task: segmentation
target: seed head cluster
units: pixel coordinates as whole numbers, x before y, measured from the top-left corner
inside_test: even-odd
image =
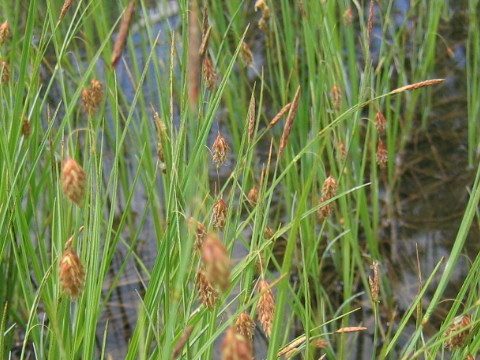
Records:
[[[73,299],[80,297],[83,291],[85,279],[85,274],[83,266],[76,252],[72,249],[68,247],[63,254],[59,264],[59,275],[61,288],[64,293],[68,295]]]
[[[0,25],[0,45],[4,44],[11,36],[11,29],[9,24],[7,20]]]
[[[70,158],[65,161],[62,170],[62,175],[61,180],[63,193],[73,202],[79,206],[83,206],[83,203],[85,194],[86,180],[86,176],[85,172],[77,162],[74,159]]]
[[[219,131],[217,137],[215,140],[212,147],[213,153],[213,160],[217,167],[217,168],[224,164],[226,160],[228,154],[229,148],[228,144],[226,140],[221,134]]]
[[[205,241],[202,246],[201,255],[205,268],[205,275],[207,280],[211,283],[214,288],[217,288],[223,291],[227,290],[230,284],[229,276],[230,274],[230,260],[226,248],[215,233],[209,233]]]
[[[96,112],[100,105],[103,99],[103,86],[99,80],[94,78],[95,79],[91,79],[90,88],[83,89],[82,94],[82,105],[85,111],[88,115],[92,115]]]
[[[273,324],[275,308],[275,302],[274,297],[269,284],[266,280],[261,280],[258,287],[260,296],[257,307],[258,318],[266,336],[270,337],[273,328]]]
[[[322,188],[322,196],[320,199],[319,203],[323,203],[333,198],[336,194],[338,187],[337,181],[334,177],[330,176],[324,181]],[[329,202],[331,203],[326,204],[319,208],[318,213],[320,221],[323,221],[331,215],[333,211],[333,202]]]
[[[252,351],[251,345],[249,340],[243,335],[238,332],[235,327],[230,327],[227,331],[223,340],[221,348],[222,348],[222,360],[253,360]]]

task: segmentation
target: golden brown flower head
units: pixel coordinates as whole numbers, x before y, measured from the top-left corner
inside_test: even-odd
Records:
[[[275,300],[269,284],[266,280],[261,280],[259,283],[259,291],[261,294],[257,306],[258,317],[266,336],[270,337],[272,331],[273,325],[275,306]]]
[[[225,227],[227,216],[227,206],[223,199],[220,199],[214,204],[213,209],[213,221],[214,227],[215,227],[221,231],[223,231]]]
[[[378,135],[381,136],[385,134],[387,123],[385,118],[381,111],[377,111],[377,113],[375,119],[375,124],[377,131]]]
[[[31,134],[31,127],[29,119],[26,117],[25,117],[22,123],[22,135],[26,138],[28,138]]]
[[[213,160],[218,168],[219,167],[225,162],[229,149],[229,147],[225,138],[218,132],[217,138],[215,140],[212,147],[213,153]]]
[[[250,203],[252,206],[256,206],[258,200],[259,194],[258,188],[254,187],[249,191],[248,195],[248,199]]]
[[[268,21],[271,17],[270,10],[265,0],[257,0],[255,4],[255,11],[259,10],[260,8],[262,12],[262,16],[258,23],[260,30],[264,32],[268,29]]]
[[[94,105],[97,107],[100,105],[103,99],[103,94],[104,96],[103,89],[103,85],[98,79],[94,78],[91,81],[90,86],[91,94]]]
[[[60,283],[62,291],[74,299],[80,297],[82,293],[84,286],[85,278],[85,274],[83,266],[78,256],[74,250],[69,248],[65,250],[60,261],[59,266],[59,273]]]
[[[197,221],[192,217],[190,217],[188,221],[188,225],[191,230],[196,232],[195,233],[195,248],[199,250],[200,250],[206,238],[207,234],[205,226],[201,223]]]
[[[255,329],[255,324],[251,317],[246,312],[242,312],[237,319],[235,325],[235,327],[238,333],[242,335],[247,339],[251,341],[253,338],[254,333]]]
[[[377,149],[376,158],[377,164],[383,169],[385,168],[388,162],[388,152],[384,144],[381,140],[379,140]]]
[[[219,288],[224,291],[227,290],[230,284],[229,278],[230,272],[230,260],[226,249],[215,233],[209,233],[202,247],[201,252],[202,261],[205,265],[205,275],[209,282],[215,287]]]
[[[324,205],[318,209],[318,212],[319,220],[322,222],[330,216],[333,212],[333,202],[327,203],[329,204]],[[329,200],[331,199],[324,196],[322,196],[319,201],[319,205],[320,204]]]
[[[240,57],[244,63],[248,66],[252,66],[253,64],[253,55],[249,47],[246,42],[243,42],[241,46],[240,53]]]
[[[336,110],[340,110],[342,98],[342,96],[340,88],[336,85],[334,85],[331,90],[330,94],[331,96],[332,102]]]
[[[80,166],[74,159],[69,158],[65,162],[63,166],[61,179],[63,192],[71,201],[75,203],[79,206],[83,206],[83,201],[85,193],[86,179],[86,175],[84,170]]]
[[[369,283],[371,292],[372,300],[375,302],[379,301],[378,300],[378,296],[380,288],[380,280],[379,269],[379,265],[377,261],[374,261],[373,264],[374,276],[373,278],[369,276]]]
[[[344,25],[348,27],[352,22],[353,20],[353,14],[352,7],[351,9],[350,7],[346,9],[343,15]]]
[[[346,157],[346,148],[342,141],[340,139],[338,142],[337,150],[337,154],[339,154],[340,158],[341,161],[345,161]]]
[[[227,332],[222,343],[222,360],[253,360],[252,351],[250,342],[242,335],[236,331],[235,327],[230,327]]]
[[[217,292],[207,278],[204,269],[200,269],[197,279],[197,285],[199,293],[200,298],[202,305],[210,309],[213,309],[216,303],[216,300],[218,296]]]
[[[453,333],[457,333],[457,334],[445,340],[445,345],[450,351],[455,347],[462,347],[466,339],[470,333],[471,329],[470,325],[471,323],[470,315],[467,314],[463,316],[459,316],[454,319],[454,323],[449,326],[445,332],[445,337],[450,337]],[[462,331],[460,330],[465,329]]]
[[[271,228],[267,225],[265,228],[264,233],[264,238],[268,240],[272,238],[274,234],[274,233]]]
[[[0,44],[3,44],[7,39],[11,37],[11,29],[9,24],[7,20],[0,25]]]
[[[1,60],[0,63],[1,81],[3,84],[7,84],[9,82],[10,78],[10,67],[8,62],[4,60]]]

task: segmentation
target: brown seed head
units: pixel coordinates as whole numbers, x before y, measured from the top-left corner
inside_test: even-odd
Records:
[[[61,179],[63,192],[71,201],[75,203],[79,206],[83,206],[84,194],[85,196],[86,176],[85,172],[74,159],[69,158],[65,162],[63,166]]]
[[[9,24],[7,20],[0,25],[0,44],[3,44],[7,39],[11,37],[11,29]]]
[[[338,142],[337,150],[337,154],[340,154],[340,159],[341,161],[345,161],[346,157],[346,148],[342,141],[340,139]]]
[[[73,249],[69,248],[70,249],[65,250],[60,261],[59,266],[59,273],[60,283],[62,291],[68,295],[73,299],[80,297],[82,293],[84,286],[85,278],[85,274],[83,266],[77,254]]]
[[[253,339],[255,328],[255,324],[251,317],[245,312],[242,312],[237,319],[235,325],[237,332],[244,336],[244,337],[250,341]]]
[[[229,280],[230,270],[230,260],[226,249],[215,233],[209,233],[202,247],[201,252],[202,261],[205,265],[205,273],[206,277],[213,286],[219,288],[224,291],[227,290],[230,284]]]
[[[29,119],[26,117],[25,117],[22,124],[22,135],[26,138],[28,138],[31,134],[31,127]]]
[[[379,263],[376,261],[373,262],[374,277],[372,279],[369,275],[369,283],[373,302],[377,302],[378,300],[378,296],[380,288]]]
[[[199,295],[202,305],[209,309],[213,309],[216,304],[216,300],[218,296],[218,292],[214,288],[207,278],[204,269],[200,269],[197,279],[197,286],[199,293]]]
[[[87,114],[94,114],[96,109],[92,97],[91,90],[87,88],[82,89],[82,96],[81,94],[82,100],[82,106],[84,110]]]
[[[453,336],[445,340],[445,345],[450,351],[455,347],[462,347],[466,339],[471,331],[471,326],[470,328],[471,320],[470,315],[467,314],[463,316],[459,316],[454,319],[454,323],[449,326],[445,332],[444,336],[446,337]],[[457,333],[457,334],[452,336],[453,333]],[[462,331],[460,330],[465,329]]]
[[[284,114],[288,112],[291,106],[291,103],[289,103],[283,107],[275,116],[270,122],[268,126],[270,128],[274,126],[281,118]]]
[[[213,152],[213,159],[218,169],[225,161],[226,160],[229,149],[229,147],[225,138],[218,132],[217,138],[216,139],[213,144],[212,148]]]
[[[375,125],[379,136],[383,136],[385,134],[387,123],[385,118],[382,112],[378,110],[375,119]]]
[[[228,212],[227,205],[223,199],[219,199],[213,206],[213,226],[215,226],[218,230],[222,231],[225,229],[225,225],[227,221],[227,214]]]
[[[200,250],[206,238],[207,234],[205,226],[201,223],[197,221],[192,217],[190,217],[188,221],[188,225],[191,230],[196,232],[195,233],[195,248],[199,250]]]
[[[335,178],[331,176],[329,176],[324,182],[322,188],[322,194],[325,198],[329,199],[333,198],[336,194],[338,187],[338,186],[337,182]]]
[[[272,331],[273,325],[275,306],[275,302],[274,297],[269,284],[266,280],[261,280],[259,283],[259,291],[261,294],[257,306],[258,317],[261,325],[266,335],[270,337]]]
[[[330,216],[333,212],[333,202],[327,203],[329,204],[324,205],[318,209],[318,214],[320,222],[322,222]],[[320,204],[329,200],[331,198],[328,198],[324,196],[322,196],[319,201],[319,205]]]
[[[270,10],[265,0],[257,0],[255,4],[255,11],[259,10],[260,8],[262,12],[262,16],[258,23],[260,30],[265,32],[268,28],[268,20],[270,19],[271,13],[270,15]]]
[[[254,187],[254,188],[251,189],[248,194],[248,199],[250,203],[252,206],[256,206],[258,200],[259,194],[259,193],[258,189]]]
[[[353,19],[353,14],[352,7],[351,9],[350,7],[346,9],[343,15],[344,25],[348,27],[352,23]]]
[[[274,234],[274,233],[271,228],[267,225],[265,228],[264,233],[264,238],[268,240],[272,238]]]
[[[123,20],[115,42],[111,57],[111,65],[113,69],[116,66],[126,43],[128,33],[133,15],[135,3],[135,0],[132,0],[129,4],[125,11]]]
[[[336,85],[334,85],[331,90],[330,94],[331,96],[332,102],[334,106],[337,111],[340,110],[342,98],[342,96],[340,88]]]
[[[230,327],[227,331],[221,346],[222,350],[222,360],[253,360],[251,345],[249,340],[248,340],[241,334],[236,331],[235,327]]]
[[[384,144],[381,140],[379,140],[377,149],[376,158],[377,163],[382,169],[386,168],[386,166],[388,162],[388,152]]]
[[[202,39],[201,40],[202,35],[198,19],[198,15],[199,11],[198,6],[198,0],[188,2],[190,3],[190,8],[188,22],[189,39],[188,44],[188,91],[190,106],[192,110],[196,108],[200,90],[201,61],[201,57],[199,53]]]
[[[282,136],[281,140],[280,138],[279,155],[281,155],[282,154],[285,148],[292,129],[296,113],[297,113],[301,90],[300,86],[298,86],[287,117],[284,128]]]
[[[7,84],[9,82],[10,78],[10,67],[8,62],[4,60],[1,60],[0,63],[1,81],[3,84]]]
[[[248,117],[249,117],[248,130],[249,138],[248,136],[249,142],[250,144],[253,138],[255,127],[255,98],[253,94],[252,93],[251,101],[249,106]]]
[[[212,63],[208,54],[205,57],[203,71],[203,75],[206,85],[209,90],[213,92],[215,88],[216,80],[216,76]]]
[[[253,55],[251,51],[246,42],[243,42],[241,46],[240,53],[240,57],[244,63],[248,66],[252,66],[253,64]]]

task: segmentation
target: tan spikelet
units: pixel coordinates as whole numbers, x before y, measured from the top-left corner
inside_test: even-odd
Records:
[[[346,27],[350,26],[353,20],[353,14],[352,7],[351,9],[350,7],[346,9],[343,15],[344,24]]]
[[[270,337],[273,328],[273,324],[275,308],[275,302],[274,297],[269,284],[266,280],[261,280],[259,283],[259,293],[261,294],[257,306],[257,311],[259,320],[262,327],[266,335],[266,336]]]
[[[70,0],[65,0],[60,13],[57,23],[57,25],[60,24],[64,17],[70,6],[72,1]]]
[[[254,187],[254,188],[251,189],[248,194],[248,199],[250,203],[252,206],[256,206],[258,200],[259,194],[259,193],[258,189]]]
[[[21,129],[22,135],[26,138],[28,138],[31,134],[31,127],[29,119],[26,117],[25,117],[22,123],[22,131]]]
[[[374,276],[373,278],[369,276],[369,282],[371,294],[373,302],[377,302],[380,288],[380,286],[379,265],[377,261],[374,261],[373,264]]]
[[[268,126],[270,128],[274,126],[283,116],[284,115],[289,111],[292,104],[293,103],[288,103],[280,110],[270,122]]]
[[[240,51],[240,57],[244,63],[248,66],[252,66],[253,64],[253,55],[247,43],[246,42],[242,42],[241,48]]]
[[[294,350],[296,351],[298,346],[302,344],[306,340],[306,336],[302,336],[292,342],[288,345],[283,348],[278,352],[277,357],[280,357],[287,354],[291,351]],[[286,358],[288,357],[287,355]]]
[[[227,216],[228,210],[227,206],[223,199],[220,199],[214,204],[213,209],[213,221],[214,227],[222,231],[224,230],[226,223]]]
[[[340,110],[341,106],[342,96],[340,88],[336,85],[334,85],[331,90],[330,93],[330,97],[331,95],[332,102],[336,110]]]
[[[382,112],[379,110],[376,115],[375,120],[375,124],[378,135],[382,136],[385,134],[387,123],[385,118]]]
[[[285,148],[293,126],[294,119],[298,109],[298,106],[300,98],[300,94],[301,90],[299,85],[293,98],[292,105],[289,111],[284,128],[284,129],[281,140],[280,141],[279,152],[279,156],[282,154]]]
[[[446,79],[430,79],[432,80],[427,80],[408,85],[398,88],[392,91],[391,94],[395,94],[400,93],[407,91],[414,90],[424,87],[434,85],[442,82]]]
[[[172,359],[177,359],[179,355],[180,356],[185,345],[187,343],[190,336],[193,330],[193,326],[187,326],[176,344],[172,355]]]
[[[386,168],[388,161],[388,152],[384,144],[380,139],[378,143],[376,155],[376,159],[377,163],[382,169]]]
[[[253,94],[252,95],[249,107],[248,115],[249,119],[248,126],[248,133],[249,137],[248,138],[249,142],[251,142],[253,138],[255,127],[255,98]]]
[[[125,11],[123,20],[115,42],[111,57],[111,65],[113,69],[116,66],[124,48],[126,43],[128,33],[133,16],[134,8],[135,4],[135,0],[132,0],[129,4]]]
[[[364,331],[368,329],[365,327],[344,327],[335,331],[336,334],[344,333],[348,333]]]
[[[188,226],[190,230],[195,232],[195,248],[199,250],[200,250],[206,238],[207,234],[205,226],[201,223],[197,221],[192,217],[190,217],[188,221]]]
[[[214,91],[216,82],[216,76],[212,63],[208,54],[207,54],[204,59],[203,75],[207,88],[212,92]]]
[[[8,62],[4,60],[1,60],[0,63],[1,81],[3,84],[7,84],[9,82],[10,78],[10,67]]]
[[[459,316],[454,319],[452,324],[448,327],[444,334],[445,337],[447,337],[444,344],[449,350],[453,350],[456,347],[462,347],[464,344],[471,331],[471,317],[467,314],[468,315]],[[452,336],[455,332],[457,334]]]
[[[212,28],[211,26],[210,26],[202,39],[202,42],[199,49],[199,55],[200,59],[203,59],[204,56],[208,47],[208,42],[211,34]]]
[[[370,43],[371,35],[373,28],[374,10],[374,1],[372,0],[370,2],[369,11],[368,24],[367,35],[368,43]]]
[[[221,166],[226,160],[228,154],[229,148],[228,144],[226,140],[221,134],[222,133],[218,132],[217,138],[216,138],[212,147],[213,153],[213,160],[217,167],[217,168]]]

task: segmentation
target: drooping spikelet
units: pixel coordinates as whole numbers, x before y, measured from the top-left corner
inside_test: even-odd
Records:
[[[190,336],[193,330],[193,326],[187,326],[176,344],[174,350],[172,354],[172,359],[177,359],[179,355],[180,356],[185,345],[187,343]]]
[[[351,7],[350,7],[346,9],[343,15],[344,25],[347,27],[352,23],[353,19],[353,12]]]
[[[226,139],[222,136],[220,132],[219,131],[216,139],[213,144],[212,148],[213,152],[213,160],[218,168],[219,167],[225,162],[229,149]]]
[[[373,27],[374,11],[374,1],[372,0],[370,2],[369,12],[368,23],[367,35],[368,43],[370,43],[371,35]]]
[[[29,119],[26,117],[25,117],[22,123],[22,131],[21,129],[22,135],[26,138],[28,138],[31,134],[31,127]]]
[[[271,17],[270,10],[265,0],[257,0],[255,4],[255,11],[259,10],[260,8],[262,12],[262,16],[258,23],[258,25],[261,31],[266,32],[268,28],[268,21]]]
[[[198,20],[198,0],[189,1],[190,6],[189,10],[188,25],[188,33],[189,37],[188,46],[188,91],[190,107],[193,111],[196,108],[200,90],[201,60],[199,52],[201,45],[202,37]]]
[[[68,247],[64,252],[60,261],[59,266],[59,273],[60,283],[62,291],[68,295],[73,299],[80,297],[82,293],[84,286],[85,278],[85,274],[83,266],[78,256],[74,250]]]
[[[10,78],[10,67],[8,62],[4,60],[1,60],[0,63],[1,81],[3,84],[7,84],[9,82]]]
[[[256,206],[258,200],[259,194],[258,188],[254,187],[249,191],[248,195],[248,199],[250,203],[252,206]]]
[[[135,0],[131,0],[129,4],[125,11],[123,20],[115,42],[111,57],[111,65],[113,69],[116,66],[126,43],[128,33],[133,15],[135,3]]]
[[[241,334],[236,331],[235,327],[230,327],[227,331],[225,335],[224,339],[222,343],[222,360],[253,360],[252,351],[250,341],[248,340]]]
[[[243,42],[241,46],[240,53],[240,57],[244,63],[248,66],[252,66],[253,64],[253,55],[249,47],[246,42]]]
[[[334,85],[331,90],[330,94],[331,96],[332,102],[336,110],[340,110],[342,98],[342,96],[340,88],[336,85]]]
[[[266,336],[270,337],[272,331],[273,325],[274,316],[275,308],[275,302],[274,297],[269,284],[266,280],[261,280],[259,283],[259,289],[260,297],[257,306],[258,317],[261,325],[266,335]]]
[[[248,115],[249,119],[248,126],[248,138],[250,144],[253,138],[255,127],[255,98],[253,93],[252,95],[249,107]]]
[[[444,336],[446,337],[453,336],[445,340],[445,345],[450,351],[455,347],[462,347],[471,330],[470,323],[471,325],[471,320],[470,315],[466,314],[468,315],[459,316],[454,319],[454,323],[449,326],[445,332]],[[452,336],[453,333],[457,333],[457,334]],[[462,331],[460,330],[465,329]]]
[[[299,104],[301,88],[298,86],[287,117],[284,128],[282,136],[280,140],[279,151],[279,156],[282,154],[285,148],[293,126],[294,119],[298,109],[298,104]]]
[[[384,144],[380,139],[378,142],[376,157],[377,164],[383,169],[385,168],[388,162],[388,152]]]
[[[57,22],[58,25],[61,22],[69,8],[71,4],[71,0],[65,0],[60,13],[59,18]]]
[[[204,269],[200,269],[197,279],[197,286],[199,293],[199,295],[202,305],[210,309],[213,309],[216,303],[216,300],[218,296],[218,292],[214,288],[207,278]]]
[[[377,132],[379,136],[383,136],[385,134],[387,123],[385,118],[382,112],[378,110],[375,119],[375,124]]]
[[[205,226],[200,222],[196,221],[193,217],[190,217],[188,221],[188,225],[190,230],[195,232],[195,248],[199,250],[200,250],[206,238],[207,234]]]
[[[208,54],[205,57],[204,61],[203,74],[204,80],[208,89],[211,91],[214,91],[216,82],[216,76],[212,63]]]
[[[214,227],[222,231],[224,230],[226,222],[228,209],[226,203],[222,200],[224,199],[220,199],[214,204],[213,209],[213,221]]]
[[[75,203],[79,206],[83,206],[83,202],[85,193],[86,180],[86,176],[85,172],[77,162],[73,159],[69,158],[65,162],[63,166],[61,179],[63,192],[71,201]]]
[[[270,128],[274,126],[281,118],[284,115],[289,111],[292,104],[293,103],[289,103],[283,107],[274,117],[270,122],[268,126]]]
[[[255,324],[251,317],[246,312],[242,312],[237,319],[235,325],[237,332],[244,336],[244,337],[250,341],[253,339],[255,328]]]
[[[230,284],[229,278],[230,272],[230,260],[226,249],[215,233],[209,233],[202,247],[201,252],[202,260],[205,266],[205,273],[206,277],[212,285],[224,291],[227,290]]]
[[[3,44],[7,39],[11,37],[11,29],[9,24],[7,20],[0,25],[0,44]]]

